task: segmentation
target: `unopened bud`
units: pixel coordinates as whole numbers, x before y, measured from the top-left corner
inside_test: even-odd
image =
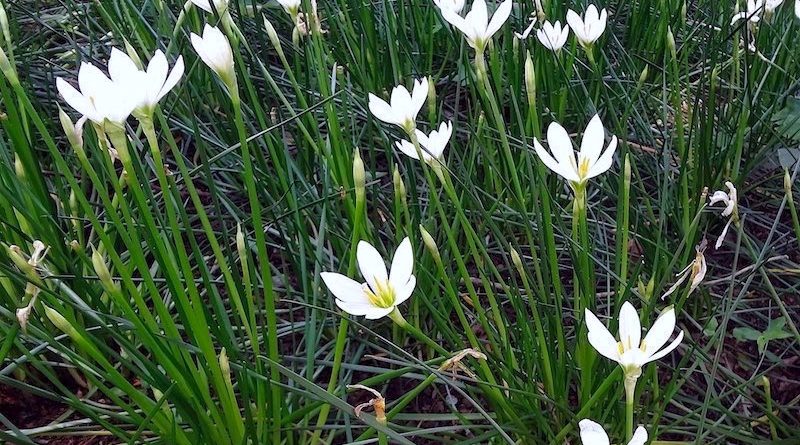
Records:
[[[4,5],[0,2],[0,29],[2,29],[2,34],[6,44],[10,47],[12,43],[9,23],[7,14]]]
[[[520,275],[524,275],[524,268],[522,260],[517,250],[512,247],[510,249],[510,253],[512,260],[512,262]]]
[[[638,81],[638,86],[641,87],[646,81],[649,74],[649,66],[648,68],[647,64],[640,74]]]
[[[536,78],[534,65],[531,57],[530,52],[528,52],[526,58],[524,69],[524,75],[527,97],[529,106],[535,106],[536,100]]]
[[[395,165],[393,173],[393,182],[395,197],[402,205],[405,205],[406,199],[406,190],[404,182],[397,166]]]
[[[65,134],[66,135],[71,147],[75,150],[82,150],[83,146],[83,126],[86,120],[85,116],[79,119],[75,125],[65,111],[59,106],[59,119]]]
[[[423,241],[426,248],[433,257],[436,262],[440,264],[441,260],[440,253],[437,245],[434,239],[428,231],[421,225],[419,226]]]
[[[26,174],[24,166],[19,156],[15,155],[14,165],[15,169],[15,173],[18,178],[22,181],[24,181],[26,177]]]
[[[278,52],[281,57],[283,57],[283,52],[279,37],[274,27],[270,21],[264,15],[264,25],[267,32],[268,37],[272,45]]]
[[[137,67],[141,70],[143,69],[143,64],[134,47],[130,43],[126,38],[124,42],[127,55],[128,55]]]
[[[365,194],[366,176],[364,164],[358,149],[354,149],[353,171],[353,175],[357,202],[363,202],[365,199]]]
[[[52,324],[58,329],[72,338],[78,337],[79,333],[65,317],[55,310],[47,306],[44,306],[45,314]]]
[[[231,371],[229,359],[227,355],[226,349],[223,347],[220,352],[218,360],[219,360],[220,369],[227,383],[230,385],[232,381],[231,376]]]
[[[92,263],[96,274],[99,280],[105,289],[108,290],[114,289],[114,283],[112,277],[103,257],[99,251],[95,250],[92,254]]]
[[[674,35],[672,31],[671,27],[668,27],[667,32],[667,46],[674,60],[675,59],[677,58],[676,51],[676,44]]]
[[[241,258],[245,258],[246,249],[245,238],[244,234],[241,227],[241,223],[237,223],[236,238],[236,244],[238,253]]]
[[[432,77],[430,75],[427,79],[429,84],[427,101],[429,109],[429,117],[432,122],[436,120],[436,94],[435,83]]]
[[[0,46],[0,70],[7,79],[12,86],[19,86],[19,81],[15,67],[11,63],[7,55],[4,50]]]
[[[33,267],[27,260],[19,247],[20,246],[12,245],[7,248],[7,254],[22,273],[27,275],[34,271]]]

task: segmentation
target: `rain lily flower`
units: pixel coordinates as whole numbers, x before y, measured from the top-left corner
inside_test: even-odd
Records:
[[[756,24],[761,20],[762,15],[769,16],[773,14],[776,8],[782,4],[784,0],[747,0],[746,9],[733,16],[731,23],[731,25],[742,19],[746,20],[751,24]],[[799,6],[796,5],[796,11]]]
[[[576,160],[571,140],[567,132],[560,124],[553,122],[548,128],[548,143],[552,155],[545,150],[538,140],[534,138],[534,148],[538,156],[547,167],[567,180],[574,189],[581,187],[590,179],[603,173],[611,167],[613,160],[613,156],[617,146],[617,137],[613,136],[607,148],[602,153],[605,137],[603,126],[598,115],[595,115],[588,125],[584,133],[580,151]]]
[[[619,316],[619,342],[615,338],[590,310],[585,309],[585,316],[588,329],[588,339],[591,345],[602,355],[620,364],[625,374],[625,387],[628,400],[632,400],[636,382],[642,371],[642,367],[647,363],[660,359],[676,348],[682,340],[684,335],[682,330],[672,343],[663,348],[676,326],[676,319],[674,307],[670,307],[659,316],[643,340],[641,340],[642,330],[638,314],[632,305],[626,301],[621,308]]]
[[[423,78],[414,82],[413,89],[411,93],[402,85],[398,85],[392,90],[390,104],[371,93],[369,95],[369,108],[373,115],[381,121],[399,126],[405,130],[409,134],[414,130],[416,117],[424,103],[428,95],[429,85],[427,78]]]
[[[215,12],[221,16],[228,13],[228,0],[190,0],[194,5],[200,8],[209,13],[213,13]]]
[[[84,61],[79,68],[78,79],[79,90],[74,87],[60,77],[56,79],[56,86],[60,94],[66,103],[98,126],[103,126],[106,121],[121,127],[138,104],[138,89],[112,73],[112,78],[108,77],[97,67]]]
[[[359,283],[346,276],[337,273],[327,272],[321,273],[321,277],[330,291],[336,298],[335,302],[340,309],[352,315],[363,316],[367,319],[378,319],[390,314],[402,303],[410,297],[416,284],[416,278],[412,273],[414,260],[410,240],[406,237],[401,243],[394,255],[391,266],[391,270],[387,275],[387,270],[383,259],[375,248],[367,242],[360,241],[357,248],[357,257],[359,268],[366,283]]]
[[[202,37],[192,33],[190,37],[193,46],[198,55],[203,61],[207,65],[224,81],[229,88],[233,88],[235,82],[234,61],[231,46],[225,34],[216,27],[206,24],[203,31]]]
[[[584,419],[579,422],[581,441],[583,445],[610,445],[610,440],[607,434],[601,425],[589,419]],[[641,426],[639,426],[628,443],[628,445],[644,445],[648,438],[647,431]]]
[[[569,35],[569,27],[567,26],[562,27],[560,21],[556,21],[555,24],[551,24],[548,20],[543,24],[541,29],[537,30],[537,37],[543,46],[552,51],[557,52],[563,47],[567,40]]]
[[[441,161],[443,153],[451,137],[453,129],[452,122],[442,122],[438,130],[434,130],[428,135],[419,130],[415,130],[418,141],[422,149],[423,160],[430,164],[436,159]],[[397,148],[403,153],[413,159],[419,159],[417,151],[413,144],[405,139],[396,143]]]
[[[135,98],[134,115],[150,117],[157,103],[177,84],[184,72],[183,56],[179,56],[171,72],[169,72],[167,59],[161,50],[157,50],[148,65],[146,71],[141,70],[126,53],[114,48],[109,61],[108,68],[111,79],[135,90]]]
[[[278,2],[288,14],[292,17],[293,21],[294,21],[298,13],[301,6],[302,2],[301,0],[278,0]]]
[[[443,10],[447,9],[457,14],[461,12],[465,5],[465,0],[433,0],[436,6]]]
[[[604,9],[598,13],[597,7],[593,4],[588,7],[583,19],[573,10],[568,10],[566,19],[569,26],[582,46],[587,47],[591,46],[603,33],[606,27],[607,21],[607,10]]]
[[[488,14],[485,0],[475,0],[466,16],[462,17],[452,9],[440,7],[443,18],[462,32],[465,36],[469,45],[478,52],[482,53],[487,43],[506,21],[510,15],[513,4],[512,0],[504,0],[497,9],[490,20]]]
[[[739,217],[738,212],[738,194],[736,188],[730,181],[726,181],[725,184],[729,190],[727,193],[723,191],[715,191],[709,198],[709,205],[713,205],[721,201],[725,206],[721,213],[721,216],[729,218],[715,244],[715,249],[718,249],[721,245],[732,222],[738,222]]]
[[[704,253],[706,246],[706,240],[704,239],[700,245],[696,246],[696,256],[692,263],[676,275],[679,277],[678,281],[660,298],[663,300],[674,292],[687,278],[691,278],[691,283],[689,293],[690,294],[697,288],[704,278],[707,272],[707,265]]]

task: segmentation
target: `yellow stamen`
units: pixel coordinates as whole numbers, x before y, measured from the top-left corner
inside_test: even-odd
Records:
[[[588,175],[589,167],[590,167],[589,163],[589,159],[580,156],[579,160],[578,171],[578,175],[580,178],[584,178]]]
[[[379,308],[389,308],[395,305],[396,294],[393,287],[389,282],[376,281],[375,285],[376,289],[372,289],[368,286],[366,286],[365,291],[370,303]]]

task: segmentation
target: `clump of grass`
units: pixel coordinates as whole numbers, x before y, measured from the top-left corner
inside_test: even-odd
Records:
[[[3,2],[0,164],[0,384],[64,406],[56,421],[20,425],[12,411],[0,414],[2,440],[31,444],[43,435],[111,435],[124,442],[205,443],[578,443],[579,420],[592,418],[618,443],[626,443],[639,423],[654,441],[765,443],[796,438],[798,316],[797,134],[797,18],[789,4],[732,22],[740,8],[712,0],[597,2],[609,12],[607,30],[592,45],[570,37],[558,52],[543,47],[535,34],[544,20],[564,23],[569,8],[583,15],[585,2],[515,2],[496,33],[466,40],[452,18],[428,0],[292,2],[210,2],[207,9],[171,0],[68,2]],[[57,93],[56,76],[73,83],[83,61],[104,68],[114,46],[144,64],[160,49],[172,67],[181,55],[186,65],[181,81],[150,110],[113,126],[87,122],[77,138],[76,116]],[[633,303],[646,327],[671,305],[685,338],[673,353],[641,368],[634,392],[625,393],[623,369],[597,355],[587,335],[585,309],[616,333],[616,316],[625,301]],[[414,294],[383,319],[369,320],[342,312],[320,275],[332,271],[360,281],[378,262],[359,259],[359,241],[370,242],[387,259],[406,237],[413,251]],[[605,144],[618,140],[611,167],[588,181],[554,174],[543,164],[538,144],[556,154],[549,126],[558,121],[574,142],[591,135],[583,128],[598,114]],[[400,127],[383,124],[370,110],[370,93],[389,101],[391,88],[425,77],[425,105]],[[218,27],[230,44],[232,70],[210,70],[189,42],[207,25]],[[720,218],[721,207],[707,204],[728,180],[736,190],[735,211]],[[441,122],[453,123],[443,150],[432,150],[433,130],[446,131]],[[396,295],[385,287],[370,289],[383,310]],[[686,266],[687,281],[661,300]],[[530,19],[536,22],[529,39],[517,38]],[[370,403],[347,385],[374,391]],[[712,247],[730,218],[730,229],[717,249]],[[489,2],[490,13],[505,7]]]

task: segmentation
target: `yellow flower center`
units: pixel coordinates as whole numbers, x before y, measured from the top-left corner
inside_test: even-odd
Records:
[[[579,157],[578,171],[578,175],[581,179],[585,178],[588,174],[590,166],[589,163],[589,159],[583,157]]]
[[[389,308],[394,306],[396,298],[395,291],[392,285],[385,281],[376,280],[375,285],[376,289],[372,289],[369,285],[365,286],[365,292],[371,304],[380,308]]]

